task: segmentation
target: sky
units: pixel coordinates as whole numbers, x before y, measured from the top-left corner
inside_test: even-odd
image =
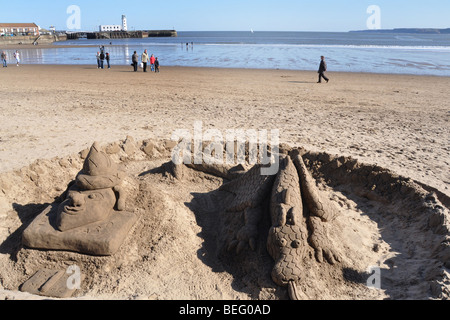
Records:
[[[179,31],[244,31],[252,29],[256,31],[319,31],[342,32],[367,29],[367,22],[373,14],[367,12],[368,6],[375,5],[380,8],[379,27],[383,29],[402,28],[450,28],[450,1],[446,0],[334,0],[198,0],[145,1],[61,0],[20,1],[0,0],[0,22],[34,22],[42,28],[53,26],[58,30],[77,30],[73,23],[66,24],[75,11],[66,12],[70,5],[78,5],[80,26],[83,31],[97,31],[100,24],[121,24],[122,13],[127,16],[129,30],[140,30],[175,29]]]

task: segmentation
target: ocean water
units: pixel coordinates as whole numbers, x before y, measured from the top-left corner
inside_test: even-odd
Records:
[[[427,75],[450,76],[450,35],[428,34],[345,33],[313,32],[178,32],[177,38],[162,38],[91,40],[82,39],[55,43],[58,45],[72,45],[76,48],[68,48],[21,50],[23,64],[96,64],[95,56],[99,46],[103,45],[110,54],[112,65],[129,65],[134,51],[141,53],[146,49],[157,57],[162,67],[171,66],[277,69],[300,70],[317,70],[321,55],[325,55],[328,65],[328,71]],[[11,59],[13,52],[8,52]]]

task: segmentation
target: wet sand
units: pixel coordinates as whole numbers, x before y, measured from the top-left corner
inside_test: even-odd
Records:
[[[65,48],[78,48],[81,46],[71,45],[57,45],[53,43],[45,44],[40,44],[36,45],[30,44],[5,44],[0,42],[0,50],[4,49],[7,50],[17,50],[38,49],[44,49]],[[99,47],[96,45],[85,45],[87,46],[82,46],[85,47]]]

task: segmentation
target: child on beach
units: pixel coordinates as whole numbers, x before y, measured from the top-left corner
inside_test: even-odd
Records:
[[[151,71],[155,71],[155,58],[153,54],[152,54],[150,58],[150,61]]]
[[[14,56],[16,60],[17,67],[19,66],[20,62],[20,55],[18,51],[17,50],[14,54]]]
[[[154,65],[155,69],[155,73],[158,72],[158,73],[160,72],[159,69],[159,62],[157,56],[155,59]]]
[[[110,56],[108,52],[106,54],[106,58],[108,69],[110,69]]]

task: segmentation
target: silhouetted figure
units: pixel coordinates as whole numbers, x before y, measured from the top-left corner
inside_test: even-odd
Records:
[[[329,82],[329,78],[326,77],[324,73],[327,71],[327,65],[325,61],[325,57],[323,56],[321,56],[321,60],[318,72],[319,74],[319,76],[318,83],[322,83],[321,82],[322,77],[327,83]]]

